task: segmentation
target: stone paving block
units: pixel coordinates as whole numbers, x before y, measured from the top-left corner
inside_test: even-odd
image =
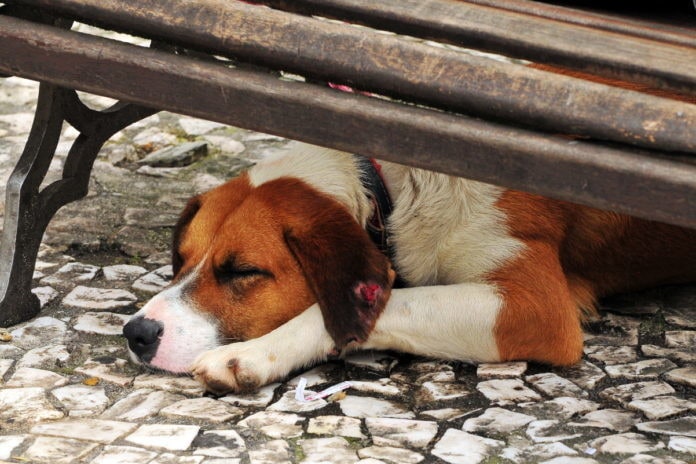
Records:
[[[78,440],[68,438],[48,437],[41,436],[36,438],[30,447],[20,457],[33,463],[67,464],[71,464],[85,456],[97,447],[97,443]]]
[[[361,430],[361,421],[355,417],[333,416],[319,416],[314,418],[310,418],[306,433],[318,435],[330,435],[354,438],[364,439],[365,437]]]
[[[696,350],[686,348],[682,349],[676,348],[668,348],[647,344],[641,346],[641,350],[644,356],[653,357],[664,357],[677,362],[688,363],[696,363]]]
[[[637,454],[621,461],[620,464],[687,464],[685,461],[668,456],[657,456],[645,454]]]
[[[357,454],[355,450],[351,448],[350,443],[343,438],[339,437],[332,437],[328,438],[305,439],[298,441],[305,456],[302,462],[308,464],[315,463],[350,464],[354,464],[357,459]]]
[[[383,378],[373,381],[365,381],[353,380],[351,381],[353,390],[371,394],[375,394],[383,396],[396,397],[401,396],[403,393],[401,386],[396,382],[389,378]]]
[[[157,456],[157,453],[145,450],[145,449],[127,446],[106,446],[99,455],[89,462],[92,464],[129,464],[149,462]]]
[[[693,309],[696,304],[693,300],[693,296],[689,296],[692,301],[680,308],[671,308],[665,309],[664,313],[665,321],[670,324],[690,329],[696,329],[696,318]]]
[[[436,443],[431,452],[435,456],[451,464],[476,464],[491,456],[495,456],[505,444],[501,441],[485,438],[454,429],[448,429],[440,440]]]
[[[632,454],[648,452],[659,450],[665,447],[664,443],[651,440],[642,434],[636,433],[623,433],[621,434],[611,435],[598,438],[590,442],[589,446],[596,449],[599,453],[610,454]]]
[[[18,347],[11,344],[0,344],[0,358],[15,358],[21,356],[24,350]]]
[[[170,453],[162,453],[147,464],[201,464],[205,459],[205,464],[239,464],[239,460],[229,458],[217,459],[206,459],[205,456],[183,456]]]
[[[456,408],[443,408],[439,409],[422,411],[418,414],[427,419],[434,419],[440,421],[448,421],[457,419],[470,414],[474,414],[483,410],[479,408],[474,410],[468,411],[462,409]]]
[[[180,451],[187,450],[191,445],[193,441],[198,434],[200,427],[192,425],[149,424],[145,424],[140,426],[136,431],[126,437],[125,440],[147,448],[160,449],[171,451]]]
[[[415,413],[407,409],[405,405],[391,401],[369,397],[361,397],[349,395],[342,399],[339,403],[342,413],[348,416],[361,418],[370,417],[382,417],[403,418],[410,419],[415,417]]]
[[[509,362],[505,363],[482,363],[477,366],[477,376],[484,379],[493,378],[502,378],[519,377],[524,374],[528,367],[526,362]]]
[[[100,269],[100,267],[84,263],[74,262],[66,264],[53,274],[40,280],[41,285],[55,286],[62,288],[74,285],[75,282],[84,283],[94,280]]]
[[[560,457],[556,457],[545,461],[543,461],[538,464],[600,464],[597,460],[590,458],[585,457],[567,456]]]
[[[173,393],[191,396],[199,396],[204,393],[204,389],[199,382],[189,377],[167,375],[147,374],[137,375],[133,381],[133,387],[140,389],[154,389],[167,391]]]
[[[542,398],[537,393],[525,386],[521,379],[495,379],[486,381],[479,382],[476,387],[486,398],[495,403],[502,404],[507,404],[531,401],[540,401]]]
[[[106,311],[111,311],[121,309],[131,308],[138,299],[134,294],[122,289],[107,289],[83,286],[77,286],[63,299],[62,304],[66,306],[82,309]]]
[[[8,435],[6,436],[0,436],[0,459],[5,460],[9,460],[13,455],[13,451],[19,447],[24,441],[27,437],[27,435]]]
[[[261,411],[250,416],[241,421],[236,424],[240,427],[256,430],[272,438],[292,438],[302,435],[304,418],[296,414],[270,411]]]
[[[62,386],[68,384],[68,379],[63,376],[47,370],[25,367],[20,367],[13,374],[6,384],[7,387],[14,388],[23,388],[34,387],[53,388]]]
[[[134,376],[123,372],[129,365],[127,360],[111,356],[102,356],[100,357],[88,358],[81,366],[75,369],[75,372],[82,374],[89,377],[96,377],[105,381],[122,386],[128,386],[133,384]]]
[[[44,435],[66,438],[72,438],[77,440],[94,441],[104,444],[108,444],[129,433],[139,425],[131,423],[106,420],[90,419],[73,420],[75,419],[56,422],[46,423],[35,425],[31,430],[31,434]]]
[[[692,437],[696,437],[696,417],[692,416],[688,416],[666,421],[662,421],[644,422],[636,425],[638,430],[649,433],[671,435]]]
[[[46,345],[48,346],[38,347],[27,351],[17,364],[18,367],[45,368],[54,368],[65,363],[69,360],[70,356],[66,345]]]
[[[154,294],[158,293],[166,287],[168,286],[173,276],[171,266],[167,265],[159,268],[141,277],[134,282],[132,288],[138,291],[150,294]]]
[[[12,388],[0,390],[0,421],[12,421],[20,423],[33,423],[45,420],[53,420],[61,418],[64,416],[63,412],[55,409],[48,399],[44,388],[34,387],[29,388]]]
[[[106,266],[102,268],[104,279],[108,281],[125,282],[130,282],[147,273],[147,269],[136,265],[118,264],[116,265]]]
[[[669,438],[668,448],[672,450],[693,455],[696,455],[696,438],[693,438],[681,436],[674,436]]]
[[[101,417],[130,421],[135,421],[153,417],[159,413],[161,409],[185,398],[184,396],[164,391],[155,391],[147,389],[139,389],[129,394],[125,397],[119,400],[103,413]]]
[[[225,403],[209,398],[205,397],[201,398],[185,399],[165,407],[160,410],[160,415],[173,419],[185,420],[188,419],[202,420],[215,423],[220,423],[229,421],[244,414],[242,410]]]
[[[262,408],[267,406],[273,399],[275,391],[280,385],[280,383],[275,383],[263,387],[256,392],[245,394],[229,394],[218,399],[219,400],[236,406],[248,408]],[[199,384],[198,388],[202,388]]]
[[[383,418],[369,417],[365,419],[366,428],[368,428],[374,444],[379,446],[396,447],[425,448],[432,440],[438,432],[438,427],[437,423],[429,421],[389,418]]]
[[[587,393],[572,382],[571,381],[553,373],[543,373],[529,376],[524,379],[536,389],[549,396],[556,397],[560,396],[565,397],[586,397]]]
[[[11,359],[0,359],[0,382],[2,382],[7,372],[12,368],[15,363],[15,360]]]
[[[427,381],[419,384],[422,386],[416,393],[416,401],[419,406],[439,401],[444,401],[460,399],[465,397],[471,394],[470,390],[464,385],[454,382]]]
[[[47,305],[56,299],[60,294],[57,290],[50,286],[42,286],[40,287],[36,287],[32,289],[32,293],[36,295],[39,299],[40,307],[42,309]]]
[[[194,454],[203,456],[219,458],[239,458],[246,450],[246,445],[244,440],[235,430],[211,430],[205,432],[197,437],[193,442]]]
[[[673,396],[660,396],[645,400],[638,400],[632,401],[626,405],[630,409],[642,412],[648,419],[657,420],[676,415],[688,411],[696,411],[696,402],[691,401]]]
[[[572,367],[563,370],[563,376],[568,379],[581,388],[585,390],[594,389],[596,385],[606,377],[606,375],[604,371],[595,365],[582,359],[579,363]]]
[[[124,325],[128,322],[131,316],[108,312],[87,312],[78,317],[74,326],[74,330],[81,332],[95,334],[118,336],[122,334]]]
[[[397,464],[416,464],[426,459],[423,455],[414,451],[396,447],[380,446],[372,446],[358,450],[358,456],[363,459],[371,458],[381,462]]]
[[[462,430],[473,433],[482,433],[485,435],[509,433],[522,427],[537,419],[536,417],[511,411],[501,408],[494,407],[488,409],[481,415],[477,417],[468,419],[463,424]]]
[[[330,363],[317,366],[287,381],[286,385],[290,387],[298,387],[301,378],[306,379],[306,388],[312,388],[318,385],[330,382],[332,379],[332,373],[336,371],[337,367],[336,365]]]
[[[681,368],[672,370],[666,373],[665,378],[668,382],[685,385],[689,387],[696,388],[696,366],[689,366]]]
[[[291,464],[289,452],[289,446],[287,442],[283,440],[274,440],[262,444],[256,448],[248,452],[250,464]]]
[[[667,359],[652,359],[644,360],[629,364],[621,364],[606,366],[605,370],[611,378],[623,378],[631,380],[651,380],[656,379],[661,375],[666,372],[677,367],[675,364]]]
[[[587,413],[583,417],[576,421],[567,424],[568,426],[575,427],[581,427],[604,428],[612,431],[623,432],[629,431],[638,421],[637,415],[627,411],[616,409],[603,409]]]
[[[387,374],[398,364],[398,360],[392,356],[381,352],[361,351],[347,356],[344,360],[347,364],[368,369],[378,373]]]
[[[187,134],[196,135],[203,135],[218,129],[223,129],[228,127],[227,125],[212,121],[189,117],[180,117],[178,122],[181,127]]]
[[[103,387],[80,385],[68,385],[63,387],[52,390],[51,395],[56,398],[65,409],[68,410],[68,416],[73,417],[83,417],[95,415],[104,411],[109,403],[109,399],[106,395]]]
[[[596,410],[601,406],[597,403],[586,399],[581,399],[573,397],[561,397],[539,403],[527,403],[519,405],[524,408],[526,413],[538,416],[539,418],[558,419],[569,419],[574,416]]]
[[[625,406],[632,401],[645,399],[675,393],[675,390],[667,383],[659,381],[653,381],[649,382],[640,382],[620,385],[615,387],[610,387],[605,389],[600,392],[600,397],[618,402]]]
[[[12,343],[21,348],[27,350],[52,344],[60,344],[64,341],[67,331],[67,327],[66,323],[52,317],[45,316],[39,317],[19,326],[11,332],[13,338]]]
[[[677,348],[694,349],[696,346],[696,331],[682,330],[684,331],[665,331],[665,342],[668,347]]]
[[[551,443],[544,443],[527,446],[523,448],[510,447],[503,449],[500,453],[500,457],[504,458],[516,463],[527,463],[538,462],[558,457],[578,456],[578,452],[564,444],[559,442],[553,442]]]
[[[544,443],[557,442],[577,438],[582,435],[579,433],[572,433],[565,429],[565,424],[558,420],[538,420],[530,422],[526,430],[526,434],[536,443]]]
[[[315,411],[323,408],[328,405],[328,402],[322,399],[313,400],[313,401],[300,402],[295,397],[295,389],[282,394],[284,395],[276,402],[271,405],[266,409],[270,411],[301,412],[306,412]],[[308,393],[312,390],[308,390],[306,392]]]

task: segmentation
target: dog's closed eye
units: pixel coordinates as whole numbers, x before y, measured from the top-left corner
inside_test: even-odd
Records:
[[[222,284],[227,283],[255,278],[268,277],[273,277],[272,273],[266,270],[247,263],[238,263],[235,256],[227,258],[221,265],[214,267],[214,275],[218,282]]]

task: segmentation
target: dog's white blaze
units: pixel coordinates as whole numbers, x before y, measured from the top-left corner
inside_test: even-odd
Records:
[[[217,324],[213,319],[196,310],[183,296],[182,290],[197,277],[198,269],[194,269],[185,279],[169,287],[154,297],[142,308],[131,317],[135,318],[141,316],[161,323],[163,327],[163,333],[160,339],[156,354],[148,364],[154,367],[177,373],[187,372],[191,364],[200,353],[214,348],[220,345]],[[136,356],[131,351],[131,357],[137,361]]]

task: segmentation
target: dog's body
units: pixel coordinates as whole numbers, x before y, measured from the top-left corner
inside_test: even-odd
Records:
[[[596,297],[663,284],[696,281],[696,231],[641,220],[467,180],[382,162],[381,171],[395,207],[388,221],[393,266],[409,288],[391,288],[394,277],[389,260],[379,252],[363,230],[373,208],[363,185],[357,156],[300,144],[285,156],[259,163],[247,173],[189,203],[175,231],[173,284],[138,312],[125,329],[132,352],[149,365],[173,372],[191,371],[210,391],[249,390],[287,375],[290,371],[351,349],[391,349],[432,357],[476,361],[532,360],[557,365],[571,365],[582,357],[582,312],[592,312]]]

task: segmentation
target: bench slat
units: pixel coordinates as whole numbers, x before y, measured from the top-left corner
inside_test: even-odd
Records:
[[[510,123],[657,149],[696,153],[696,106],[517,65],[488,59],[353,27],[226,0],[203,0],[179,3],[176,9],[162,9],[160,0],[12,0],[17,3],[43,7],[91,22],[227,56],[232,56],[273,68],[349,85],[404,100]],[[601,62],[620,73],[649,76],[654,82],[685,91],[696,92],[696,50],[567,25],[523,32],[521,28],[539,24],[526,22],[527,16],[513,13],[520,18],[500,18],[488,25],[494,17],[481,6],[443,0],[429,0],[423,11],[438,11],[438,18],[468,18],[468,25],[475,23],[488,40],[497,40],[564,60],[559,51],[569,46],[567,55],[576,61]],[[548,42],[559,49],[539,48]],[[379,2],[395,9],[397,2]],[[447,20],[442,27],[453,26]],[[434,10],[448,5],[448,10]]]
[[[636,149],[623,151],[585,142],[578,142],[456,115],[333,90],[323,86],[279,80],[265,72],[228,68],[222,65],[112,41],[0,15],[0,71],[40,80],[49,80],[65,86],[168,110],[380,158],[604,208],[696,228],[696,165],[671,157],[647,156]]]

